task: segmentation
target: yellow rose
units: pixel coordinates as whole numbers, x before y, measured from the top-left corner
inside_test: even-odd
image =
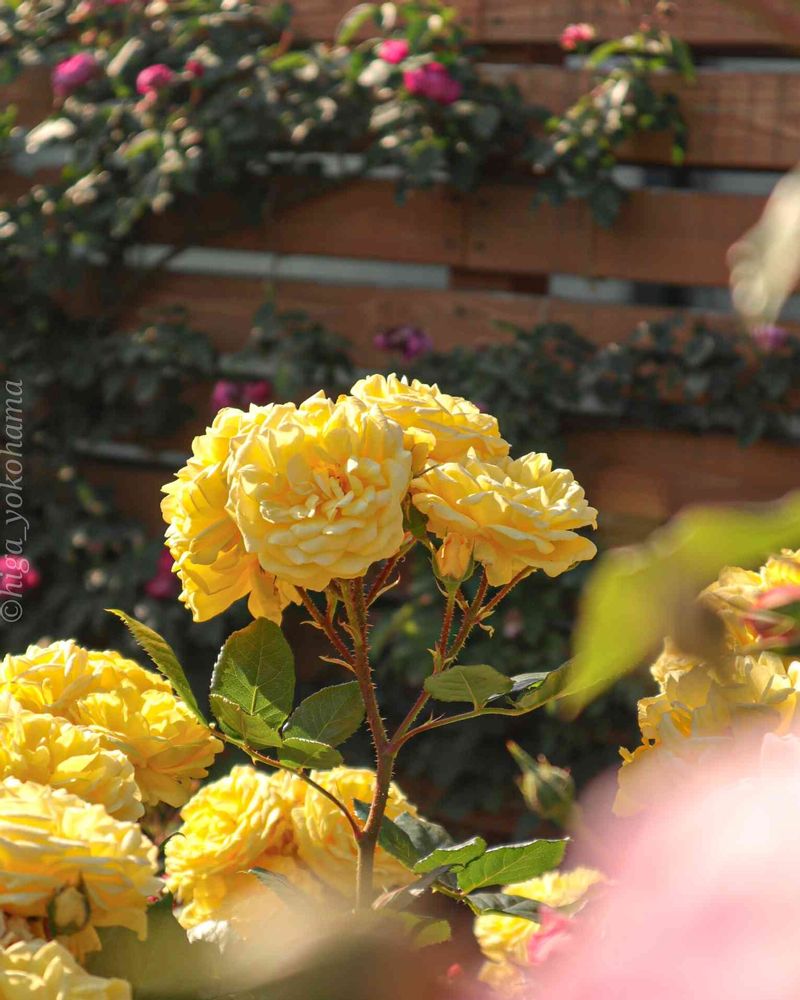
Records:
[[[22,656],[7,656],[0,664],[0,691],[3,711],[20,709],[59,716],[77,725],[91,727],[106,749],[121,751],[131,762],[144,803],[148,805],[163,801],[178,807],[188,799],[193,782],[203,777],[223,744],[193,716],[187,707],[178,699],[165,679],[114,652],[87,651],[71,641],[55,643],[47,648],[31,647]]]
[[[56,941],[33,940],[26,942],[20,942],[0,951],[0,999],[5,1000],[120,1000],[131,1000],[130,984],[120,979],[106,979],[91,975],[79,966],[71,954]]]
[[[308,787],[304,806],[294,808],[292,814],[298,846],[299,857],[313,873],[346,896],[352,896],[355,890],[357,849],[352,830],[340,809],[314,788]],[[353,813],[355,800],[369,803],[372,799],[375,781],[375,772],[366,769],[339,767],[323,772],[312,772],[311,776],[319,785],[331,793]],[[387,889],[409,883],[414,877],[410,871],[379,846],[375,855],[375,881],[380,888]],[[393,782],[390,787],[386,815],[390,819],[395,819],[402,813],[407,812],[416,815],[416,809]]]
[[[13,777],[23,781],[32,781],[55,788],[63,788],[88,802],[103,805],[111,816],[124,820],[137,820],[144,812],[132,765],[122,752],[103,748],[100,737],[89,728],[76,726],[50,715],[21,711],[10,715],[0,716],[0,778]]]
[[[428,528],[438,537],[459,536],[471,544],[473,557],[485,567],[488,580],[492,586],[503,586],[522,570],[542,569],[550,578],[560,575],[577,562],[593,558],[597,550],[592,542],[576,533],[577,529],[596,525],[597,512],[587,505],[583,490],[568,470],[553,470],[551,460],[544,454],[530,454],[517,460],[501,459],[495,464],[483,462],[473,454],[461,464],[451,462],[436,466],[413,480],[411,486],[413,503],[428,519]]]
[[[226,509],[229,498],[229,475],[236,439],[254,427],[278,426],[295,408],[292,403],[251,408],[249,413],[229,408],[221,410],[205,434],[194,439],[192,456],[173,482],[164,487],[166,495],[160,508],[167,524],[166,541],[175,562],[175,570],[184,586],[179,599],[191,610],[194,621],[205,621],[220,613],[242,597],[249,595],[248,608],[253,617],[265,617],[280,623],[284,606],[298,599],[293,589],[262,570],[255,555],[246,553],[237,525]]]
[[[300,778],[281,774],[269,775],[242,764],[233,768],[229,775],[202,788],[181,811],[183,824],[165,846],[166,883],[179,905],[178,920],[188,931],[208,921],[230,923],[240,936],[247,936],[246,928],[253,925],[255,911],[263,918],[265,910],[276,910],[283,906],[280,896],[244,872],[259,866],[288,876],[291,882],[309,882],[289,856],[296,848],[291,812],[302,783]]]
[[[735,567],[726,567],[719,573],[719,578],[704,591],[701,599],[718,613],[725,624],[730,648],[735,652],[741,652],[759,641],[762,637],[754,626],[751,616],[754,609],[754,604],[762,595],[776,588],[800,586],[800,550],[783,550],[779,556],[772,556],[758,571],[750,571]]]
[[[663,690],[663,685],[668,676],[685,672],[700,663],[697,657],[685,655],[668,637],[664,643],[662,652],[655,662],[650,666],[650,673]]]
[[[278,426],[265,425],[251,431],[237,450],[231,489],[231,510],[239,525],[247,551],[256,554],[264,570],[293,585],[322,591],[334,578],[350,579],[362,576],[373,563],[396,554],[404,538],[402,502],[409,485],[411,456],[404,447],[402,429],[378,410],[346,396],[334,404],[320,393],[303,403],[296,413],[287,415]]]
[[[466,458],[471,448],[480,459],[492,460],[508,456],[509,444],[501,438],[497,419],[479,410],[477,406],[465,399],[448,395],[440,391],[437,385],[427,385],[415,379],[409,384],[405,377],[399,379],[394,373],[386,377],[376,374],[357,382],[351,389],[351,395],[370,405],[376,405],[390,418],[400,424],[406,435],[406,447],[414,454],[414,471],[421,471],[425,463],[460,462]]]
[[[24,654],[6,655],[0,662],[0,688],[29,711],[42,711],[64,717],[76,701],[88,694],[130,688],[139,691],[152,690],[172,691],[169,682],[159,674],[145,669],[114,651],[89,651],[72,640],[61,640],[44,647],[30,645]]]
[[[137,824],[111,818],[101,805],[92,805],[63,790],[8,778],[0,782],[0,910],[16,916],[52,919],[54,906],[63,892],[76,898],[54,910],[70,914],[61,929],[64,943],[77,954],[100,947],[94,927],[122,926],[134,931],[142,940],[146,935],[146,909],[148,897],[158,894],[162,885],[155,876],[158,850],[144,835]],[[84,926],[68,926],[77,914],[88,919]],[[82,896],[83,907],[76,905],[77,895]]]
[[[528,947],[531,940],[539,931],[541,926],[538,922],[516,917],[497,914],[477,916],[474,923],[474,932],[482,952],[488,960],[481,973],[481,979],[503,992],[512,991],[524,982],[524,971],[528,966]],[[553,871],[536,878],[504,887],[502,892],[535,900],[553,909],[571,905],[581,900],[592,886],[604,880],[604,876],[595,869],[579,867],[569,871]]]

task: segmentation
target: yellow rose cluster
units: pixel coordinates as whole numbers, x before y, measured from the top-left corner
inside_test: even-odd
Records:
[[[781,735],[800,727],[800,662],[776,649],[761,649],[761,640],[772,633],[769,621],[760,613],[766,596],[800,584],[800,552],[785,552],[771,559],[756,572],[730,567],[723,570],[718,579],[701,595],[701,602],[719,614],[725,627],[725,655],[713,665],[685,655],[668,639],[651,672],[659,687],[659,694],[640,700],[637,714],[643,742],[632,751],[622,749],[615,812],[625,816],[657,803],[669,785],[681,784],[702,765],[711,763],[716,755],[725,752],[737,738],[757,730]]]
[[[486,960],[479,977],[497,992],[509,994],[525,993],[528,988],[528,976],[531,967],[530,950],[535,938],[546,932],[541,922],[500,914],[490,914],[477,917],[474,924],[475,936]],[[605,879],[596,869],[579,867],[568,871],[553,871],[536,878],[504,887],[503,892],[535,900],[549,908],[571,907],[580,902],[591,888]]]
[[[324,896],[329,907],[352,892],[356,862],[355,842],[346,817],[325,795],[288,771],[266,774],[244,765],[234,767],[229,775],[202,788],[181,811],[183,824],[165,846],[166,884],[176,899],[178,920],[192,939],[203,938],[224,942],[231,935],[244,940],[262,935],[265,927],[285,910],[286,901],[277,891],[246,872],[258,868],[286,878],[301,898],[313,903]],[[339,767],[325,772],[311,772],[310,778],[353,810],[353,800],[369,801],[373,795],[375,775],[367,770]],[[375,857],[376,883],[387,889],[405,884],[414,876],[379,846]],[[390,789],[387,815],[392,819],[404,812],[417,812],[394,784]]]
[[[552,577],[595,555],[595,546],[577,531],[596,524],[596,513],[569,471],[553,469],[547,456],[534,453],[512,461],[496,420],[468,401],[419,382],[375,375],[355,383],[350,394],[333,401],[319,393],[297,406],[290,403],[221,411],[205,434],[193,440],[193,455],[165,490],[162,512],[167,525],[166,537],[182,587],[181,599],[197,620],[207,620],[246,595],[250,612],[279,622],[284,606],[298,598],[297,587],[322,592],[334,581],[361,578],[372,564],[396,555],[405,539],[404,524],[409,502],[427,519],[428,530],[442,542],[436,558],[440,574],[463,578],[474,560],[485,567],[489,584],[502,587],[521,574],[540,569]]]
[[[178,806],[188,799],[195,781],[203,776],[222,745],[184,706],[165,679],[112,651],[89,651],[68,640],[44,647],[32,646],[22,655],[5,655],[0,665],[0,997],[33,996],[66,1000],[94,997],[127,1000],[131,992],[127,983],[90,976],[78,963],[101,944],[96,928],[125,927],[145,938],[148,900],[161,894],[162,882],[156,878],[158,851],[137,824],[147,805],[164,801]]]

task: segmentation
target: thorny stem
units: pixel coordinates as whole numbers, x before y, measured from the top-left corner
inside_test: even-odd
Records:
[[[340,654],[345,662],[349,664],[351,669],[354,669],[353,656],[336,629],[334,624],[327,615],[322,613],[304,588],[297,588],[303,604],[316,624],[324,633],[334,647]]]
[[[397,566],[405,557],[414,544],[416,540],[412,537],[410,540],[407,538],[396,555],[387,560],[370,587],[366,597],[366,608],[370,607],[378,597]]]
[[[357,840],[361,837],[361,829],[356,820],[342,801],[310,777],[305,771],[287,767],[279,761],[263,754],[247,744],[227,737],[222,731],[218,731],[218,735],[226,742],[238,747],[253,759],[278,769],[290,771],[336,806],[343,814],[348,822]]]
[[[376,762],[376,774],[373,796],[368,815],[357,841],[358,852],[357,869],[356,904],[358,909],[370,908],[373,897],[374,856],[389,794],[396,753],[390,746],[374,686],[369,658],[367,613],[363,577],[354,581],[342,583],[341,592],[353,639],[353,669],[358,682],[374,747]]]

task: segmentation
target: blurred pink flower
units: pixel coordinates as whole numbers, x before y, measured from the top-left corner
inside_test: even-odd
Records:
[[[161,552],[155,575],[143,585],[145,593],[150,597],[157,600],[174,600],[178,595],[181,588],[180,582],[172,571],[174,560],[168,549],[164,548]]]
[[[766,352],[771,352],[779,349],[785,345],[789,338],[789,332],[784,328],[774,325],[761,325],[752,330],[752,336],[759,348]]]
[[[169,67],[162,63],[158,63],[149,66],[140,71],[136,79],[136,91],[141,95],[155,94],[170,84],[174,79],[175,74]]]
[[[578,46],[592,41],[595,37],[596,33],[594,27],[587,23],[575,23],[567,26],[563,31],[560,37],[560,46],[566,51],[574,51]]]
[[[86,52],[80,52],[58,63],[52,71],[51,78],[53,89],[57,96],[65,97],[97,75],[99,69],[99,65],[94,56]]]
[[[427,333],[420,328],[410,325],[399,325],[382,331],[375,335],[373,342],[379,350],[399,352],[408,361],[414,360],[430,352],[433,348],[433,342]]]
[[[615,880],[611,888],[577,924],[567,953],[558,953],[537,974],[537,995],[565,1000],[642,1000],[696,1000],[700,998],[795,1000],[800,994],[800,953],[792,933],[800,918],[800,866],[794,865],[800,834],[800,739],[770,735],[749,744],[745,751],[718,758],[685,782],[675,783],[656,808],[634,820],[612,820],[592,802],[585,803],[582,828],[588,832],[582,845],[578,836],[575,851],[587,851]]]
[[[399,64],[408,56],[410,49],[408,41],[404,39],[385,39],[378,48],[378,56],[387,63],[394,64]]]
[[[265,405],[272,399],[273,391],[271,383],[266,380],[262,380],[247,382],[240,382],[228,380],[220,380],[214,386],[211,398],[211,406],[214,413],[225,407],[233,407],[246,410],[252,404],[259,406]]]
[[[572,940],[574,920],[550,908],[541,908],[540,913],[540,930],[530,938],[527,947],[528,962],[532,967],[541,965],[558,952],[561,952]]]
[[[41,583],[41,574],[26,558],[6,555],[0,559],[0,592],[18,596],[36,589]]]
[[[205,65],[200,60],[191,58],[185,62],[185,71],[195,78],[202,78],[205,72]]]
[[[460,98],[463,90],[462,85],[450,75],[448,69],[440,62],[430,62],[416,68],[405,70],[403,74],[404,85],[411,95],[423,96],[443,105],[450,105]]]

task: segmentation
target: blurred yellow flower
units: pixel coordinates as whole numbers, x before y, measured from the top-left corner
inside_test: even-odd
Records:
[[[91,975],[79,966],[71,954],[56,941],[32,940],[27,942],[19,942],[0,951],[0,996],[5,1000],[119,1000],[131,1000],[131,990],[128,983],[120,979],[106,979]]]
[[[189,608],[195,621],[205,621],[220,613],[242,597],[249,595],[248,608],[253,617],[265,617],[280,623],[283,608],[297,597],[294,590],[260,568],[256,555],[245,552],[240,532],[227,507],[229,496],[229,473],[237,439],[254,428],[276,427],[296,409],[292,403],[251,408],[249,413],[229,408],[220,410],[206,434],[194,438],[192,456],[173,481],[164,488],[165,497],[160,508],[167,524],[166,541],[174,560],[175,570],[184,586],[179,599]]]
[[[509,444],[501,438],[497,420],[464,398],[451,396],[440,391],[437,385],[427,385],[415,379],[410,384],[405,377],[399,378],[393,373],[387,377],[377,374],[356,382],[350,394],[370,405],[376,405],[390,418],[400,424],[406,435],[406,447],[413,452],[415,473],[421,471],[426,463],[459,462],[466,458],[471,448],[479,458],[490,460],[505,457],[509,451]]]
[[[242,937],[247,937],[248,929],[263,928],[264,915],[275,914],[284,906],[281,897],[246,872],[258,866],[288,876],[291,882],[308,887],[311,880],[290,857],[296,849],[291,812],[303,783],[300,778],[282,773],[268,775],[249,766],[241,765],[233,768],[227,776],[202,788],[181,811],[183,824],[165,846],[166,883],[179,905],[178,920],[185,929],[192,930],[207,922],[228,923]]]
[[[524,970],[528,967],[528,948],[531,940],[541,929],[540,922],[499,914],[489,914],[476,917],[474,924],[474,933],[487,962],[482,969],[480,978],[502,992],[513,992],[525,984]],[[571,905],[580,901],[593,885],[604,881],[604,876],[597,870],[585,867],[579,867],[568,871],[553,871],[525,882],[508,885],[502,891],[509,894],[535,900],[553,909]]]
[[[13,777],[23,781],[32,781],[55,788],[63,788],[88,802],[103,805],[111,816],[124,820],[136,820],[145,812],[131,763],[121,751],[105,749],[98,734],[86,727],[76,726],[51,715],[21,711],[13,714],[0,716],[0,778]]]
[[[94,927],[126,926],[142,939],[146,936],[146,908],[148,898],[161,892],[161,883],[155,876],[158,850],[144,835],[137,824],[111,818],[101,805],[92,805],[63,790],[6,777],[0,784],[0,911],[23,917],[48,918],[53,933],[78,956],[101,947]]]
[[[750,571],[735,567],[726,567],[720,573],[718,579],[704,591],[701,599],[718,613],[726,626],[729,647],[735,652],[741,652],[759,641],[762,636],[752,617],[754,606],[760,597],[776,588],[800,586],[800,550],[783,550],[780,555],[771,557],[758,571]]]
[[[278,425],[266,424],[250,431],[238,448],[232,478],[230,511],[234,514],[248,551],[257,555],[262,568],[286,583],[321,591],[335,578],[350,579],[362,576],[373,563],[396,554],[404,538],[402,502],[409,486],[411,455],[404,447],[402,429],[377,409],[345,396],[334,404],[320,393],[303,403],[295,413],[287,414]]]
[[[355,888],[357,849],[353,833],[345,817],[338,807],[313,787],[308,787],[304,806],[295,807],[292,812],[300,859],[317,876],[346,896],[352,896]],[[372,801],[376,774],[368,769],[337,767],[328,771],[310,773],[313,780],[341,801],[353,813],[355,800],[367,803]],[[414,877],[410,871],[379,846],[375,854],[375,884],[385,890],[409,883]],[[416,809],[406,798],[396,785],[391,783],[385,815],[391,820],[405,812],[416,815]]]
[[[553,470],[551,460],[545,454],[530,454],[517,460],[499,459],[496,464],[485,462],[472,453],[462,464],[452,462],[435,466],[413,480],[411,486],[413,503],[428,519],[428,528],[440,539],[459,537],[470,543],[475,560],[484,566],[490,586],[500,586],[510,582],[519,571],[541,569],[552,578],[568,570],[577,562],[593,558],[597,549],[592,542],[576,533],[578,529],[596,525],[597,512],[587,504],[583,490],[568,470]]]
[[[203,777],[223,744],[197,720],[172,691],[170,684],[162,677],[111,651],[89,651],[68,640],[45,647],[29,647],[25,654],[5,657],[0,664],[0,708],[5,712],[22,709],[56,715],[78,725],[91,727],[106,749],[121,751],[131,762],[145,805],[163,801],[178,807],[189,797],[193,782]]]
[[[713,667],[700,662],[687,666],[687,660],[676,659],[680,669],[664,669],[670,662],[671,651],[657,660],[660,694],[640,700],[638,714],[643,743],[632,752],[621,748],[623,763],[618,774],[618,791],[613,810],[619,815],[629,815],[655,804],[671,785],[684,783],[701,769],[712,765],[716,756],[725,752],[732,742],[755,731],[784,735],[800,722],[800,663],[788,661],[775,653],[763,652],[756,656],[735,656]]]

